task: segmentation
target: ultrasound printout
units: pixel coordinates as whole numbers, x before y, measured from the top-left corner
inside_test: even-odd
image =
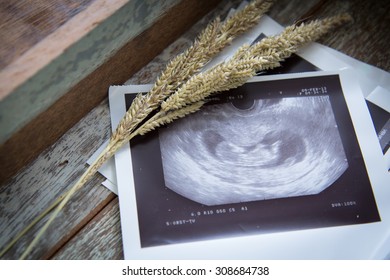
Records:
[[[317,194],[332,185],[348,168],[348,164],[328,96],[317,96],[262,99],[243,101],[243,95],[237,95],[232,102],[207,106],[204,110],[179,120],[160,132],[160,144],[165,184],[169,188],[189,199],[208,206],[224,204]]]
[[[204,108],[197,112],[149,134],[131,141],[131,151],[141,247],[147,247],[228,237],[294,230],[376,222],[380,219],[362,156],[343,94],[338,75],[306,77],[273,81],[250,82],[239,88],[212,97]],[[126,106],[130,105],[135,94],[126,94]]]

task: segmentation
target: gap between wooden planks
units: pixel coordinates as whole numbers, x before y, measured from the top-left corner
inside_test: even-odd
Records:
[[[98,204],[96,208],[95,208],[70,231],[67,235],[62,238],[47,252],[40,259],[52,259],[60,250],[64,248],[66,244],[76,236],[88,225],[92,222],[101,219],[103,215],[103,213],[108,212],[109,208],[115,207],[119,207],[118,202],[118,197],[114,193],[110,193],[102,202]]]

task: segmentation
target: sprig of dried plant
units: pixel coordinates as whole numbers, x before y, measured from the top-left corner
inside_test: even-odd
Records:
[[[200,73],[191,77],[188,81],[166,100],[162,102],[161,107],[162,111],[168,111],[178,109],[195,102],[205,99],[213,93],[224,91],[240,86],[260,71],[270,69],[279,66],[282,61],[307,43],[316,40],[336,27],[346,23],[352,19],[347,13],[321,20],[316,20],[306,24],[303,23],[298,26],[293,25],[288,27],[279,35],[264,39],[252,46],[246,45],[240,48],[231,59],[218,65],[204,73]]]
[[[75,185],[60,199],[55,202],[57,206],[48,220],[22,255],[22,259],[26,257],[74,193],[92,177],[106,160],[110,158],[122,145],[138,135],[142,135],[160,126],[199,110],[207,97],[214,93],[223,91],[240,86],[259,71],[277,67],[282,61],[308,42],[316,40],[336,27],[345,23],[351,19],[347,14],[296,26],[287,27],[280,35],[264,39],[252,46],[242,46],[231,59],[216,66],[203,73],[200,72],[201,68],[215,55],[231,42],[234,37],[244,32],[255,24],[263,13],[270,7],[272,1],[257,1],[252,2],[244,9],[223,23],[218,19],[208,25],[191,47],[185,52],[174,59],[169,63],[149,93],[145,95],[138,95],[133,102],[128,111],[111,138],[108,145],[96,160],[91,165]],[[155,115],[150,117],[151,113],[155,111],[159,110]]]
[[[195,42],[186,51],[170,61],[150,91],[145,95],[138,95],[132,103],[128,111],[123,120],[119,123],[117,131],[113,135],[110,141],[122,141],[121,136],[125,135],[129,136],[139,123],[141,122],[165,100],[170,95],[183,83],[193,75],[200,71],[210,59],[231,43],[232,40],[252,27],[257,24],[262,15],[270,8],[274,1],[270,0],[255,0],[249,4],[242,10],[238,12],[223,23],[218,18],[208,25]],[[125,143],[129,140],[123,139]]]

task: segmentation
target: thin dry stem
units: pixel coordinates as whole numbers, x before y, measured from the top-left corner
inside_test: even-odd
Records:
[[[177,119],[182,118],[197,111],[203,106],[205,102],[201,101],[196,102],[190,105],[177,110],[167,112],[161,111],[154,116],[149,120],[135,132],[133,138],[137,135],[144,135],[149,132],[156,129],[157,128],[170,123]]]
[[[37,243],[41,237],[45,232],[49,226],[54,220],[58,214],[69,200],[76,191],[92,178],[92,177],[108,158],[112,156],[114,152],[111,145],[109,144],[94,162],[90,166],[74,186],[67,191],[64,195],[60,197],[51,205],[58,204],[57,208],[55,208],[52,214],[46,223],[42,227],[35,237],[23,253],[19,259],[25,259]]]
[[[63,199],[66,195],[68,193],[65,193],[60,196],[48,207],[38,216],[31,222],[20,232],[19,232],[17,236],[14,237],[0,253],[0,257],[2,257],[17,241],[35,225],[40,221],[58,205]]]

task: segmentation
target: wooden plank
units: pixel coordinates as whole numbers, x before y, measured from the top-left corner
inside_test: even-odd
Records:
[[[46,110],[56,101],[97,67],[104,59],[106,55],[114,50],[109,41],[102,40],[108,36],[101,31],[105,25],[110,24],[114,25],[112,18],[126,8],[132,10],[126,5],[126,0],[105,1],[94,1],[85,11],[78,14],[29,49],[15,61],[0,71],[0,143],[3,143],[40,113]],[[126,28],[120,33],[125,33],[124,37],[129,40]],[[21,19],[28,19],[31,14],[27,13]],[[37,32],[32,32],[30,36],[35,37]],[[28,6],[41,6],[36,3]],[[124,38],[117,38],[120,43]],[[5,30],[2,34],[8,35]],[[131,35],[131,28],[128,28]],[[168,0],[171,2],[176,0]]]
[[[322,6],[323,0],[315,0],[295,1],[283,0],[279,0],[275,2],[275,3],[272,9],[270,10],[269,15],[271,17],[279,23],[284,26],[290,25],[302,18],[304,16],[311,13],[316,10],[321,6]]]
[[[7,95],[12,94],[15,89],[20,86],[55,59],[65,52],[83,38],[95,29],[98,24],[107,20],[128,2],[127,0],[118,0],[112,1],[104,0],[92,2],[86,10],[76,15],[64,24],[59,26],[58,29],[48,35],[42,40],[38,41],[38,43],[30,46],[28,50],[15,61],[0,72],[0,82],[2,86],[0,89],[0,100],[4,99]],[[37,17],[33,10],[25,14],[21,19],[28,22],[31,17],[33,18]],[[14,31],[11,29],[7,29],[1,32],[5,40],[8,35]],[[39,13],[43,15],[43,22],[47,15],[47,11],[43,12],[38,8]],[[54,9],[54,18],[61,17]],[[37,8],[36,6],[43,7],[37,2],[31,6]],[[39,32],[33,32],[33,37],[40,36]],[[45,29],[43,34],[48,33]],[[16,29],[13,33],[18,33]],[[51,2],[47,0],[43,2]],[[103,36],[107,34],[100,34]],[[147,24],[147,22],[142,23]]]
[[[18,170],[29,162],[47,147],[55,142],[60,136],[77,122],[82,117],[106,97],[108,86],[112,84],[121,84],[159,53],[170,43],[187,29],[198,19],[217,4],[219,0],[203,1],[188,0],[181,2],[168,11],[147,30],[126,44],[103,64],[72,88],[49,108],[37,116],[0,146],[0,183],[5,181],[15,174]],[[29,143],[28,147],[25,143]]]
[[[56,30],[69,20],[86,9],[95,0],[65,0],[60,2],[51,0],[31,1],[16,1],[0,0],[0,41],[2,42],[0,46],[0,71],[6,66],[16,60],[33,46],[41,41],[47,36]]]
[[[118,198],[115,198],[95,218],[62,248],[55,255],[50,258],[52,259],[63,260],[86,259],[123,259],[122,238],[120,233],[121,231],[119,211],[118,202]]]
[[[94,148],[100,146],[110,135],[110,125],[107,102],[103,102],[67,133],[54,145],[41,154],[34,162],[23,170],[18,176],[13,178],[9,183],[0,187],[0,211],[1,215],[0,232],[0,244],[1,248],[27,224],[31,221],[57,197],[67,189],[72,186],[86,169],[85,163]],[[96,175],[93,180],[78,192],[61,213],[47,233],[29,257],[36,259],[42,258],[46,254],[55,251],[65,243],[114,197],[112,193],[99,185],[103,180],[102,176]],[[3,257],[7,259],[17,259],[23,250],[37,232],[43,221],[35,227]]]

